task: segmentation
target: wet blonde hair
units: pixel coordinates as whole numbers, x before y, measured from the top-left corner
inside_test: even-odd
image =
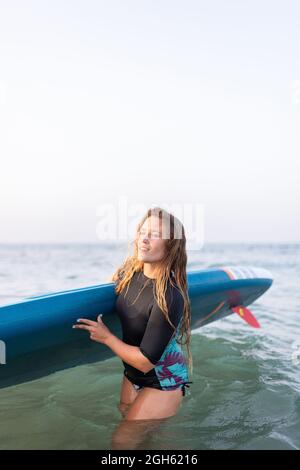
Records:
[[[142,226],[149,216],[155,216],[159,217],[163,238],[166,238],[165,243],[165,254],[162,260],[158,264],[156,271],[155,286],[155,298],[166,319],[175,330],[174,326],[171,322],[169,317],[166,299],[166,292],[169,283],[181,292],[184,302],[183,315],[179,335],[177,342],[182,345],[186,345],[188,356],[188,366],[192,375],[193,369],[193,363],[190,345],[191,331],[191,311],[188,293],[186,268],[187,264],[186,244],[186,240],[184,228],[182,224],[174,215],[159,207],[155,207],[148,210],[139,223],[137,227],[135,240],[130,243],[134,245],[134,251],[133,255],[128,255],[124,262],[115,272],[112,277],[112,281],[116,283],[115,291],[118,295],[127,285],[127,290],[134,273],[143,271],[144,262],[138,259],[138,238],[140,230]],[[176,284],[174,286],[173,278]]]

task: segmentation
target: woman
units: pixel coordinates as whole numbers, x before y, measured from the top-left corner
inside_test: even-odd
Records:
[[[185,387],[189,385],[188,367],[192,370],[192,360],[190,348],[190,305],[187,291],[186,270],[187,258],[184,228],[177,218],[163,209],[157,207],[149,210],[138,225],[133,256],[129,256],[113,276],[111,280],[115,282],[117,296],[116,309],[122,325],[123,341],[112,334],[99,317],[97,323],[84,319],[79,320],[82,324],[75,327],[89,330],[91,339],[106,344],[114,353],[120,357],[125,367],[119,407],[125,421],[163,419],[175,415],[185,394]],[[185,358],[180,344],[186,344],[188,352],[188,364]],[[185,336],[185,342],[181,341]]]

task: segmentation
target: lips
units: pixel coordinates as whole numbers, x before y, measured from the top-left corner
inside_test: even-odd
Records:
[[[150,250],[144,247],[140,247],[140,250],[143,251],[148,251]]]

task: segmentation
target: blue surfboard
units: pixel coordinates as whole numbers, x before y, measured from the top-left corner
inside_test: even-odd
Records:
[[[112,356],[112,351],[104,345],[91,341],[86,333],[72,328],[78,317],[95,320],[101,312],[104,323],[117,335],[121,336],[120,322],[114,310],[116,298],[113,282],[93,286],[30,297],[16,303],[0,307],[0,342],[1,346],[0,387],[36,378],[52,372],[80,364],[102,360]],[[191,303],[192,330],[235,313],[254,326],[260,326],[247,307],[263,294],[271,285],[273,281],[271,273],[265,269],[253,267],[228,266],[188,272],[187,276],[189,296]]]

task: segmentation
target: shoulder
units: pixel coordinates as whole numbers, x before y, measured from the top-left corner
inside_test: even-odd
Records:
[[[184,304],[184,299],[182,294],[178,287],[176,285],[174,286],[170,283],[169,283],[166,294],[166,299],[169,304],[170,302],[170,306],[176,306],[176,307],[185,305]]]
[[[173,324],[177,325],[182,317],[184,310],[184,300],[183,296],[178,288],[174,286],[169,282],[168,284],[165,295],[166,304],[169,317]],[[154,295],[154,301],[151,310],[151,316],[153,321],[161,321],[165,319],[165,315],[163,311],[159,305],[157,300]]]

